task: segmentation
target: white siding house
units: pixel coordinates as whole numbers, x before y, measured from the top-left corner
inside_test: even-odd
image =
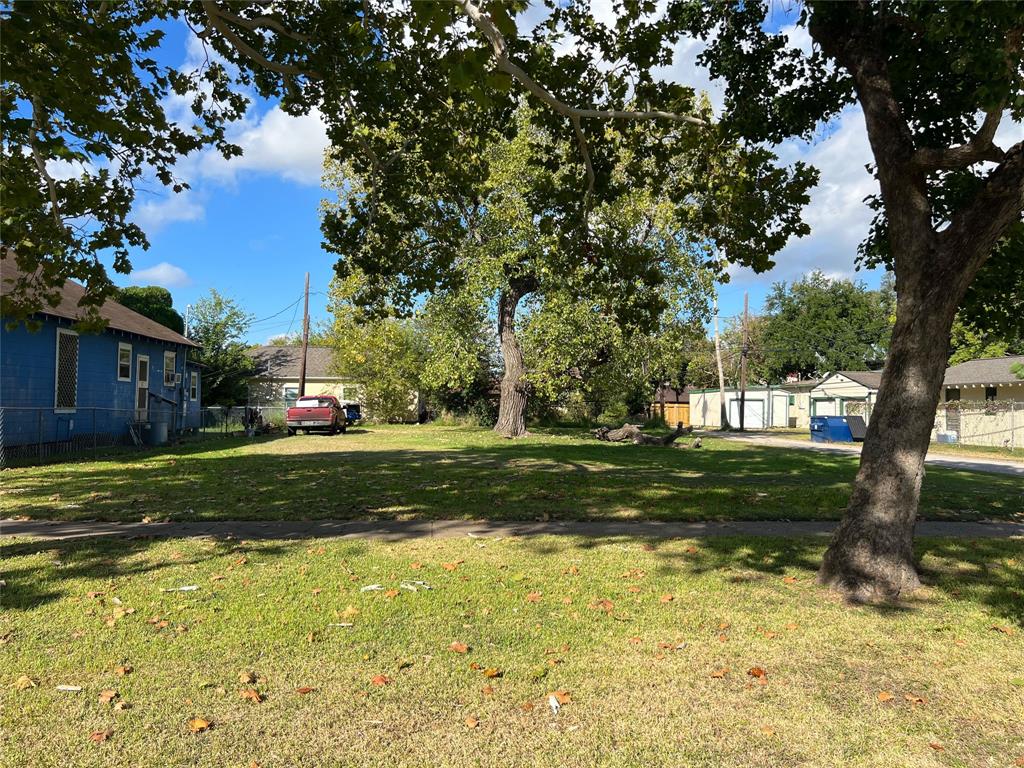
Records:
[[[859,371],[838,371],[827,376],[809,391],[810,408],[808,416],[835,416],[860,415],[868,422],[881,382],[881,372]]]

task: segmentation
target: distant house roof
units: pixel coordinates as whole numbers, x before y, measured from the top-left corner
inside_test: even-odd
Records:
[[[880,371],[837,371],[837,373],[869,389],[877,390],[880,386],[882,374]]]
[[[804,392],[809,391],[823,381],[822,379],[815,378],[782,383],[778,385],[791,393]]]
[[[659,386],[653,396],[652,402],[657,403],[690,403],[690,388],[676,388],[665,386]]]
[[[107,328],[135,334],[152,339],[193,347],[200,347],[197,343],[174,331],[108,298],[99,309],[98,314],[107,324]],[[85,294],[85,287],[71,280],[66,280],[60,291],[58,304],[52,307],[44,300],[40,314],[77,321],[83,316],[84,312],[79,306],[79,301]],[[1,266],[0,295],[5,295],[11,291],[15,282],[25,277],[25,273],[17,269],[11,259],[4,259]]]
[[[946,369],[944,380],[944,386],[979,385],[990,385],[1014,383],[1022,382],[1010,369],[1014,364],[1024,364],[1024,355],[993,358],[985,358],[968,361]]]
[[[282,346],[267,345],[250,348],[246,353],[255,360],[256,367],[255,376],[278,379],[298,379],[300,371],[302,348],[296,345]],[[307,353],[306,374],[307,378],[342,378],[333,371],[333,348],[318,346],[309,346]]]

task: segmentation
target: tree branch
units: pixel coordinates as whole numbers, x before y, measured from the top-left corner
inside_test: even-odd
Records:
[[[242,39],[229,25],[229,20],[240,20],[237,16],[226,11],[213,0],[202,0],[202,6],[211,25],[215,29],[234,47],[243,55],[259,66],[280,74],[296,77],[304,76],[313,79],[323,79],[318,72],[304,70],[294,65],[275,62],[267,58]],[[248,29],[253,29],[248,20],[241,19],[242,26]],[[287,36],[292,36],[296,33],[284,32]],[[264,20],[270,17],[259,17]]]
[[[38,145],[37,134],[45,134],[42,117],[42,107],[38,97],[32,97],[32,112],[33,130],[28,134],[30,148],[40,176],[47,187],[52,208],[53,217],[58,228],[63,228],[64,224],[61,217],[57,191],[55,181],[47,171],[45,159]]]
[[[944,149],[921,147],[916,150],[911,159],[911,164],[918,169],[931,170],[963,168],[978,162],[984,161],[1001,162],[1005,153],[994,142],[994,137],[1000,123],[1005,106],[1004,102],[987,112],[984,121],[976,133],[967,143]]]
[[[603,110],[576,108],[565,104],[533,79],[521,68],[509,59],[506,40],[491,19],[471,0],[453,0],[461,5],[465,13],[491,44],[497,67],[516,79],[535,96],[557,112],[571,119],[578,118],[646,120],[665,120],[688,123],[700,126],[706,126],[708,122],[698,117],[654,110],[635,111],[627,110]]]

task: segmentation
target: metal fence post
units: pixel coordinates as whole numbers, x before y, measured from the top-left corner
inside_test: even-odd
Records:
[[[92,435],[93,451],[95,452],[97,448],[97,417],[96,410],[95,406],[92,410]]]
[[[43,409],[38,409],[37,430],[37,441],[38,455],[39,459],[42,459],[43,451],[43,444],[42,440],[43,434]]]

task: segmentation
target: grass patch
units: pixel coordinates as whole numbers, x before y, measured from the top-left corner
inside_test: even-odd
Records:
[[[492,540],[413,540],[398,542],[93,541],[63,545],[27,542],[4,546],[4,610],[0,618],[0,765],[264,766],[491,765],[554,766],[1009,765],[1024,753],[1024,644],[1020,642],[1024,581],[1019,542],[918,542],[927,587],[911,603],[883,608],[844,606],[813,583],[820,542],[761,539],[690,541],[551,538]],[[568,691],[572,700],[554,717],[545,701],[552,690]],[[403,580],[429,581],[433,590],[412,592],[397,586]],[[190,734],[187,722],[196,717],[213,722],[208,732]],[[38,685],[21,691],[13,684],[24,674]],[[238,674],[251,671],[259,678],[253,685],[240,683]],[[261,704],[240,697],[250,687],[260,692]],[[81,685],[81,693],[58,693],[56,685]],[[398,593],[359,591],[374,582]],[[464,655],[448,649],[454,641],[470,646]],[[98,699],[107,688],[118,694],[109,704]],[[109,732],[109,739],[93,744],[89,734]],[[183,585],[197,585],[193,592],[162,592]],[[763,679],[747,674],[755,666],[767,671]]]
[[[0,515],[69,520],[93,519],[135,521],[143,518],[185,520],[246,519],[354,519],[449,518],[505,520],[578,519],[720,520],[737,519],[838,519],[845,506],[859,457],[769,447],[708,438],[700,450],[643,447],[602,443],[577,430],[544,430],[518,441],[504,440],[483,428],[428,426],[371,427],[336,437],[316,435],[176,447],[162,452],[113,457],[109,460],[5,470],[0,491]],[[950,520],[1015,519],[1024,514],[1024,488],[1016,477],[930,468],[924,481],[920,510],[924,518]]]

